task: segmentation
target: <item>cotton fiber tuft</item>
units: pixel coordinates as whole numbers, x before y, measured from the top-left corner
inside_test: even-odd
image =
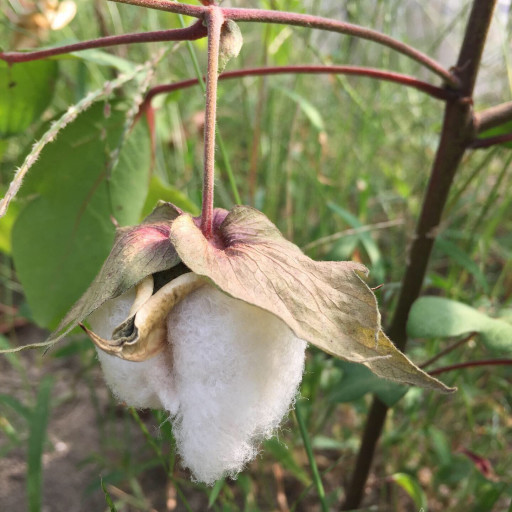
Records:
[[[234,477],[258,452],[259,443],[272,435],[293,402],[303,373],[306,343],[295,336],[286,324],[272,314],[226,295],[210,285],[206,285],[189,295],[171,311],[167,321],[169,346],[157,356],[142,362],[129,362],[98,350],[98,354],[107,383],[116,397],[127,404],[139,408],[149,407],[166,409],[169,413],[183,465],[190,469],[194,479],[210,485],[224,476]],[[89,317],[92,329],[102,337],[110,338],[114,328],[127,318],[136,293],[132,289],[120,297],[109,301]]]

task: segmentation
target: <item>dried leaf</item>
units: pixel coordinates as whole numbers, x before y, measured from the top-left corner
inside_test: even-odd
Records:
[[[299,248],[285,239],[274,225],[261,213],[251,207],[237,206],[227,216],[217,215],[223,222],[215,226],[215,237],[211,242],[206,240],[190,215],[182,214],[171,225],[171,239],[183,263],[195,273],[208,278],[225,293],[270,312],[283,320],[297,336],[341,359],[364,364],[379,376],[400,382],[448,392],[452,390],[416,367],[397,349],[381,330],[380,319],[375,296],[359,276],[368,274],[364,265],[351,262],[315,262],[301,252]]]
[[[161,203],[155,209],[139,226],[118,228],[113,247],[107,259],[90,287],[72,308],[59,325],[57,329],[49,338],[48,342],[56,342],[90,314],[108,300],[117,297],[147,277],[155,273],[170,269],[180,263],[180,259],[169,239],[170,227],[174,219],[180,215],[181,211],[168,203]]]

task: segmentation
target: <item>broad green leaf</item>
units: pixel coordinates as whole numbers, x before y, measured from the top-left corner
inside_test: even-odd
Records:
[[[487,130],[479,134],[478,139],[484,138],[483,139],[512,133],[512,120],[495,127]],[[503,146],[508,148],[512,148],[512,142],[506,142],[501,144]]]
[[[512,324],[500,319],[492,318],[463,303],[440,297],[421,297],[414,303],[408,318],[407,329],[408,335],[415,338],[441,338],[459,336],[475,332],[480,334],[483,343],[491,350],[504,353],[512,353]]]
[[[11,251],[11,234],[14,223],[20,210],[20,205],[16,202],[12,202],[9,209],[6,214],[0,220],[0,251],[10,255]],[[3,197],[6,189],[7,188],[1,187],[1,196]]]
[[[426,511],[427,507],[427,498],[425,493],[421,487],[418,481],[412,476],[408,474],[404,473],[396,473],[391,477],[393,481],[402,487],[405,491],[412,499],[417,509]]]
[[[338,361],[338,365],[343,369],[343,375],[341,380],[329,395],[329,400],[335,402],[342,403],[354,401],[362,397],[367,393],[373,393],[377,395],[379,399],[389,407],[394,406],[404,395],[408,390],[408,388],[378,377],[364,366],[343,361]]]
[[[117,105],[113,105],[109,117],[105,116],[104,103],[98,103],[82,114],[62,131],[58,139],[44,148],[22,190],[27,197],[34,197],[20,213],[13,228],[12,239],[12,252],[17,272],[36,322],[46,327],[54,325],[87,288],[100,268],[112,246],[115,230],[112,217],[123,226],[138,222],[147,191],[147,175],[150,165],[150,148],[147,130],[141,123],[137,124],[123,146],[118,164],[108,181],[106,171],[111,153],[121,142],[124,126],[125,114]]]
[[[96,49],[89,49],[87,50],[83,50],[79,52],[74,52],[60,56],[58,57],[66,58],[73,57],[84,61],[89,62],[103,66],[107,66],[112,67],[124,73],[130,73],[134,71],[136,64],[132,62],[102,50]]]
[[[182,214],[171,225],[171,240],[184,264],[195,273],[208,278],[227,294],[273,313],[287,324],[297,336],[313,344],[328,353],[345,360],[364,364],[379,376],[399,382],[435,389],[446,392],[452,391],[416,367],[397,349],[381,330],[380,319],[375,296],[361,278],[367,271],[364,266],[353,262],[315,262],[303,254],[298,247],[286,240],[272,223],[261,213],[250,207],[237,206],[230,212],[217,210],[214,221],[215,231],[213,240],[208,242],[190,215]]]
[[[167,201],[179,208],[193,215],[199,215],[200,211],[199,207],[182,192],[174,187],[163,183],[155,174],[151,179],[145,204],[143,208],[142,215],[144,217],[150,213],[159,200]]]
[[[3,61],[0,61],[0,139],[21,133],[29,127],[32,123],[38,119],[51,101],[58,72],[58,66],[56,62],[49,60],[36,61],[9,65]]]
[[[28,504],[29,512],[41,512],[42,484],[42,458],[46,437],[47,425],[50,411],[51,391],[53,384],[53,379],[48,376],[41,381],[38,392],[36,404],[30,418],[27,461],[27,486]]]

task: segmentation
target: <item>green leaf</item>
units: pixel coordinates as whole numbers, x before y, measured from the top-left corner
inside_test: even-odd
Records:
[[[97,103],[66,127],[55,142],[46,146],[26,180],[23,193],[34,197],[20,213],[12,230],[12,252],[17,272],[36,322],[45,327],[53,326],[87,288],[100,268],[112,245],[115,229],[111,219],[113,216],[121,225],[134,224],[139,220],[147,191],[147,174],[150,164],[150,147],[147,129],[140,122],[135,126],[128,140],[124,143],[119,162],[108,181],[106,171],[111,153],[120,144],[124,129],[125,113],[113,104],[110,115],[106,117],[103,103]]]
[[[104,483],[103,479],[101,479],[100,482],[101,487],[104,494],[106,503],[109,508],[110,512],[117,512],[117,510],[111,497]]]
[[[503,320],[492,318],[463,303],[440,297],[421,297],[414,303],[408,318],[407,329],[408,335],[414,338],[442,338],[466,335],[475,332],[480,334],[482,341],[489,350],[502,353],[512,353],[512,324],[508,323]]]
[[[372,265],[372,275],[375,275],[378,281],[383,281],[385,273],[384,264],[381,252],[373,238],[371,232],[363,232],[354,236],[361,242],[369,258]],[[363,227],[363,223],[355,216],[347,210],[336,204],[329,202],[327,206],[353,228],[358,228]]]
[[[487,295],[489,292],[489,286],[484,275],[476,262],[469,257],[467,253],[462,250],[455,244],[443,238],[438,238],[436,242],[436,247],[440,249],[469,273],[471,274],[482,288]]]
[[[478,139],[483,139],[512,133],[512,121],[508,121],[498,126],[487,130],[479,134]],[[499,145],[509,148],[512,148],[512,142],[506,142]]]
[[[274,89],[277,90],[287,96],[295,102],[307,117],[311,124],[317,131],[321,132],[325,131],[325,125],[322,117],[320,113],[316,107],[308,100],[304,97],[287,89],[279,87],[275,87]]]
[[[199,215],[200,211],[199,207],[182,192],[171,185],[165,184],[157,176],[153,175],[150,182],[148,192],[142,213],[143,217],[147,216],[153,209],[159,200],[170,202],[177,207],[193,215]]]
[[[364,266],[353,262],[315,262],[303,254],[298,247],[284,239],[276,227],[260,212],[249,207],[237,206],[230,212],[215,210],[215,235],[212,241],[207,240],[189,215],[183,214],[171,224],[171,240],[184,264],[195,273],[208,278],[228,295],[271,312],[285,322],[299,338],[306,340],[328,353],[345,360],[364,364],[379,376],[399,382],[435,389],[446,392],[452,391],[416,367],[397,349],[381,330],[379,314],[375,296],[360,277],[368,272]]]
[[[426,495],[419,483],[414,477],[408,474],[404,473],[396,473],[391,477],[395,483],[396,483],[405,490],[406,493],[411,497],[414,502],[417,509],[425,511],[427,510],[427,500]]]
[[[96,49],[88,49],[77,52],[72,52],[58,57],[67,58],[71,56],[77,59],[103,66],[112,67],[124,73],[132,73],[136,67],[136,64],[132,62],[102,50]]]
[[[362,397],[367,393],[375,393],[383,403],[392,408],[405,394],[408,390],[408,388],[378,377],[372,373],[369,369],[364,366],[343,361],[336,362],[343,369],[343,377],[336,387],[331,392],[328,397],[330,401],[340,403],[350,402],[358,399]]]
[[[36,406],[31,415],[29,432],[27,462],[27,491],[29,508],[29,512],[41,512],[42,483],[42,458],[50,409],[51,391],[53,385],[53,381],[51,377],[47,376],[41,381],[37,396]]]
[[[7,137],[21,133],[29,127],[35,120],[39,120],[41,115],[51,101],[58,72],[58,66],[56,62],[49,60],[36,61],[9,65],[3,61],[0,61],[0,138]]]
[[[295,478],[296,478],[306,486],[311,483],[311,478],[299,463],[295,459],[293,452],[281,441],[276,436],[264,442],[264,451],[271,453],[275,460],[279,462],[282,466],[293,474]]]
[[[215,483],[210,493],[208,501],[208,509],[210,509],[215,503],[221,491],[225,484],[225,478],[221,478],[216,482]]]

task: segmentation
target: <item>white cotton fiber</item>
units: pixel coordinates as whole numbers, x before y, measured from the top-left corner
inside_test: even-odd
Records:
[[[179,451],[184,465],[190,469],[197,480],[212,484],[224,475],[234,476],[257,454],[259,442],[263,439],[270,437],[288,411],[295,396],[303,373],[306,343],[296,337],[286,325],[274,315],[230,297],[210,286],[206,286],[191,294],[173,310],[168,319],[169,340],[173,347],[175,385],[179,402],[178,412],[172,421]]]
[[[174,414],[177,409],[177,402],[171,370],[172,366],[171,351],[169,346],[169,349],[152,358],[142,362],[127,361],[106,353],[97,347],[97,352],[107,384],[116,398],[130,406],[138,408],[164,408]],[[110,339],[114,329],[127,318],[135,298],[135,287],[120,296],[107,302],[87,318],[88,322],[95,333],[105,339]],[[164,397],[162,402],[159,397],[160,393]]]
[[[170,414],[178,450],[184,466],[188,467],[196,480],[210,484],[224,476],[234,476],[257,454],[260,441],[271,436],[292,404],[303,373],[306,343],[296,337],[284,323],[272,314],[228,296],[208,284],[188,296],[170,312],[168,319],[168,350],[143,362],[126,361],[98,350],[106,382],[116,397],[128,405],[140,408],[149,407],[166,409]],[[113,329],[127,317],[136,293],[132,290],[116,299],[109,301],[88,318],[92,330],[104,338],[110,339]]]

